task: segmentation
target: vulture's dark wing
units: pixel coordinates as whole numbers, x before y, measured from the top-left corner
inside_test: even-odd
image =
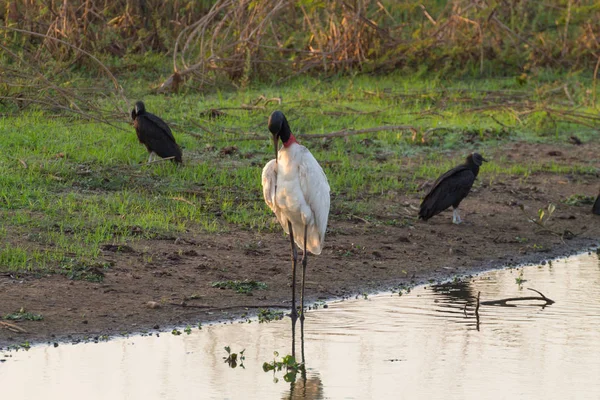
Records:
[[[167,124],[158,117],[149,113],[145,113],[142,115],[138,115],[134,123],[139,140],[143,143],[150,152],[154,152],[159,156],[163,158],[174,157],[176,162],[181,162],[181,150],[177,144],[171,131]]]
[[[155,115],[147,112],[142,115],[149,120],[151,122],[156,125],[156,127],[160,129],[163,133],[165,135],[169,138],[175,143],[175,139],[172,133],[170,128],[162,119]]]
[[[595,214],[600,215],[600,195],[598,195],[592,209],[592,212]]]
[[[458,205],[468,194],[475,180],[475,176],[472,170],[463,165],[461,165],[445,173],[435,182],[433,187],[425,197],[421,204],[419,216],[425,220],[430,218],[453,205]]]

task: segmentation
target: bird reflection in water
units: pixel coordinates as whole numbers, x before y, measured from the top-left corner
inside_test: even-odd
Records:
[[[324,398],[323,391],[323,384],[318,374],[311,370],[311,375],[307,377],[306,368],[304,330],[304,319],[300,319],[300,344],[302,368],[300,370],[300,377],[290,382],[290,390],[282,396],[282,399],[305,399],[316,400]],[[292,353],[295,354],[295,333],[292,327]]]
[[[435,302],[442,303],[444,307],[454,308],[462,310],[466,306],[474,306],[476,302],[477,296],[473,289],[470,281],[456,281],[443,283],[430,286],[431,290],[438,295]]]
[[[453,281],[430,286],[431,290],[437,295],[435,300],[438,305],[436,311],[447,315],[449,314],[454,317],[467,318],[474,318],[475,322],[474,327],[479,331],[479,320],[478,298],[474,291],[470,281]]]

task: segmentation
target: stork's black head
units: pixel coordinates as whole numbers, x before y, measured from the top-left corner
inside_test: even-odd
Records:
[[[272,135],[272,138],[275,150],[275,158],[277,161],[278,147],[278,141],[280,137],[283,143],[288,141],[291,135],[291,130],[288,122],[284,114],[280,111],[274,111],[269,118],[268,124],[268,128]]]
[[[280,111],[275,111],[269,116],[268,127],[269,131],[272,133],[273,137],[279,137],[284,143],[288,140],[291,134],[291,130],[288,122],[284,114]]]
[[[472,163],[479,167],[480,166],[481,166],[483,162],[487,162],[489,160],[487,160],[482,156],[478,153],[473,153],[467,157],[467,161],[468,163]]]
[[[141,101],[137,101],[135,104],[134,108],[131,113],[132,117],[132,119],[136,120],[137,115],[143,114],[145,111],[145,106],[143,102]]]

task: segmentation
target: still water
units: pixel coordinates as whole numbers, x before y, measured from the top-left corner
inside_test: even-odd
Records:
[[[396,399],[400,398],[491,399],[600,399],[600,263],[596,254],[586,254],[544,265],[488,272],[461,284],[419,287],[402,296],[388,294],[333,303],[327,308],[309,312],[304,325],[305,379],[299,373],[294,384],[283,381],[284,372],[263,372],[262,363],[274,361],[274,350],[279,352],[278,360],[291,352],[291,324],[289,318],[268,324],[240,323],[207,326],[179,336],[164,332],[158,337],[129,337],[96,344],[37,346],[26,352],[0,353],[0,391],[5,399],[264,399]],[[513,307],[483,305],[485,301],[537,295],[526,287],[535,288],[556,303],[543,307],[544,301],[516,301]],[[232,368],[224,361],[226,345],[236,354],[245,349],[243,367]],[[300,323],[296,340],[297,356],[301,359]],[[481,295],[478,326],[475,311],[477,292]],[[516,278],[524,280],[521,286],[517,284]]]

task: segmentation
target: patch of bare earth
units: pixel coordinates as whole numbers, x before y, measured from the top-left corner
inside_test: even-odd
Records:
[[[521,176],[502,176],[492,181],[481,178],[470,195],[461,206],[464,225],[451,225],[451,212],[447,211],[427,222],[415,221],[416,213],[422,194],[400,195],[394,200],[380,200],[376,220],[358,218],[351,220],[332,209],[326,245],[321,256],[309,256],[306,291],[311,301],[387,289],[400,284],[412,285],[433,279],[438,280],[504,265],[538,261],[571,253],[597,244],[600,237],[600,217],[592,215],[589,206],[568,206],[561,201],[574,194],[597,195],[600,184],[598,176],[537,173],[526,178]],[[100,283],[70,280],[60,274],[41,277],[0,275],[0,313],[4,315],[22,308],[45,317],[42,321],[10,322],[26,333],[0,325],[0,346],[32,341],[76,340],[145,330],[166,329],[170,326],[232,318],[259,308],[289,307],[291,274],[288,239],[281,233],[257,233],[232,229],[228,234],[193,234],[167,240],[135,241],[120,249],[109,245],[103,247],[103,260],[112,263]],[[509,160],[523,164],[553,158],[559,163],[588,165],[598,159],[599,145],[567,146],[536,145],[515,143],[486,153],[486,156],[508,155]],[[254,290],[250,296],[212,287],[212,282],[245,279],[266,282],[267,290]],[[557,207],[547,231],[526,220],[526,214],[533,217],[551,202]],[[407,160],[407,168],[418,163],[417,159]]]

